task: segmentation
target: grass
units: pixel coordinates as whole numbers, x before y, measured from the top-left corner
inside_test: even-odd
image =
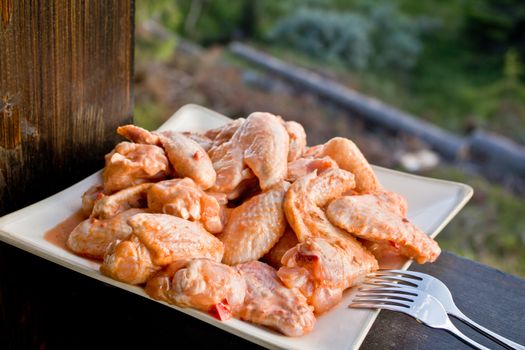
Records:
[[[452,167],[439,167],[423,175],[467,183],[474,188],[474,195],[471,201],[445,229],[438,237],[438,241],[444,249],[466,257],[514,274],[525,277],[525,201],[483,178]]]

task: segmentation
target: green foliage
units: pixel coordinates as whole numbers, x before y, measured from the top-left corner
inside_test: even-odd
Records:
[[[465,13],[465,23],[463,31],[460,35],[462,37],[464,44],[473,49],[476,53],[481,54],[493,60],[496,64],[500,64],[505,53],[512,48],[517,48],[517,53],[525,60],[525,2],[521,0],[469,0]]]
[[[185,20],[178,27],[179,32],[191,39],[201,44],[206,46],[218,43],[224,43],[235,38],[244,37],[250,37],[254,35],[257,26],[256,11],[257,2],[250,0],[178,0],[177,2],[183,14]]]
[[[138,60],[147,60],[156,59],[165,60],[171,56],[176,46],[176,37],[175,32],[181,20],[181,14],[178,8],[174,2],[169,0],[157,0],[153,1],[143,0],[136,0],[136,42],[135,50]]]
[[[362,15],[353,13],[341,13],[302,8],[285,18],[276,25],[269,34],[270,40],[286,46],[291,46],[311,56],[329,60],[340,60],[355,68],[361,69],[366,67],[370,58],[372,51],[370,39],[370,24]]]
[[[280,45],[295,48],[311,56],[330,61],[340,61],[352,68],[361,70],[370,66],[378,68],[386,67],[405,70],[414,66],[421,51],[421,43],[419,37],[422,32],[424,22],[405,16],[392,3],[383,3],[376,6],[371,6],[360,11],[338,11],[301,7],[279,21],[269,33],[269,40]]]
[[[522,199],[511,194],[499,186],[494,185],[482,178],[453,168],[441,167],[430,172],[425,175],[468,183],[474,188],[475,195],[471,201],[445,229],[438,237],[438,241],[443,248],[459,254],[525,277],[525,215],[525,203]]]

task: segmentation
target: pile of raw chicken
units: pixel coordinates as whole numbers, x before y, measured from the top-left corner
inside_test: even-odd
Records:
[[[385,254],[399,254],[423,263],[434,261],[440,253],[437,243],[406,219],[407,205],[401,196],[382,188],[371,167],[352,140],[336,137],[321,145],[307,147],[305,131],[301,125],[268,113],[257,112],[205,133],[151,132],[132,125],[121,126],[116,131],[131,142],[120,142],[106,157],[102,185],[92,187],[82,196],[82,208],[90,217],[79,224],[69,236],[67,246],[76,253],[103,261],[99,270],[105,275],[129,284],[142,285],[151,297],[183,307],[191,307],[208,312],[222,320],[234,317],[271,328],[289,336],[300,336],[314,329],[315,318],[340,302],[344,290],[360,282],[363,276],[378,268],[378,259]]]

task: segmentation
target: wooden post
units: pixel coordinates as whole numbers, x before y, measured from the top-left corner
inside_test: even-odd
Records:
[[[20,208],[63,189],[104,166],[103,157],[117,142],[115,127],[132,121],[132,97],[134,0],[0,0],[0,215]],[[0,349],[20,349],[75,348],[85,346],[90,333],[96,333],[97,318],[102,317],[100,310],[85,319],[93,328],[83,325],[88,333],[74,333],[83,319],[76,310],[78,292],[86,288],[77,275],[0,242]],[[81,299],[95,299],[101,296],[83,295]]]
[[[132,0],[45,0],[0,0],[0,215],[25,206],[69,186],[103,166],[103,155],[111,149],[117,140],[114,129],[119,125],[132,121],[132,90],[134,9]]]

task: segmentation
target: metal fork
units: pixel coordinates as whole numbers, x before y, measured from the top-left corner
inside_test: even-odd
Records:
[[[433,296],[425,292],[408,287],[402,287],[397,286],[388,288],[387,287],[379,288],[360,288],[361,294],[358,294],[350,305],[353,308],[373,308],[386,309],[401,312],[411,316],[422,323],[430,327],[446,330],[468,344],[480,350],[488,350],[488,348],[480,344],[469,338],[462,333],[453,325],[441,303]]]
[[[451,293],[448,288],[443,282],[436,278],[426,274],[412,271],[394,270],[379,270],[369,275],[364,284],[369,284],[378,286],[393,287],[398,287],[402,285],[415,288],[428,293],[435,297],[443,306],[447,314],[455,317],[479,332],[503,346],[512,349],[521,350],[525,350],[525,347],[502,336],[480,325],[469,318],[461,312],[454,302]]]

